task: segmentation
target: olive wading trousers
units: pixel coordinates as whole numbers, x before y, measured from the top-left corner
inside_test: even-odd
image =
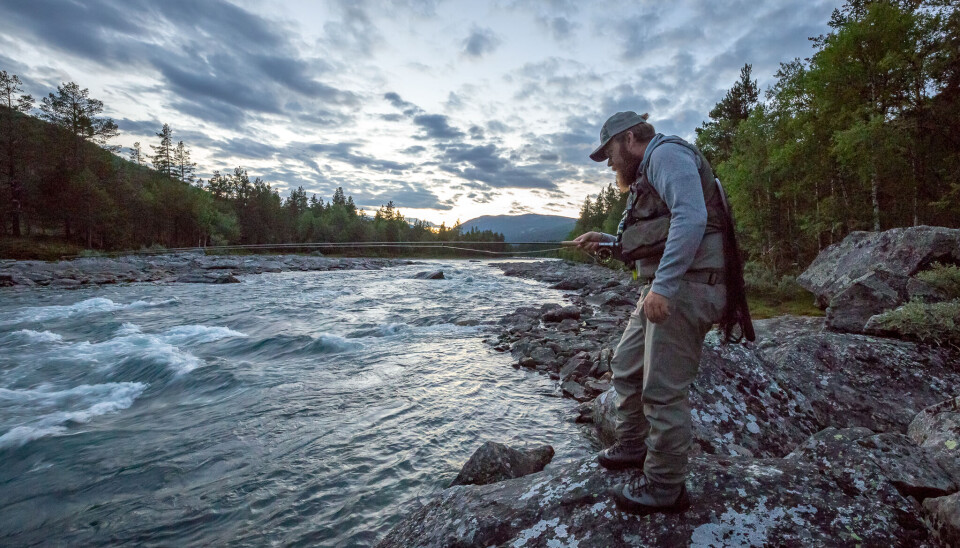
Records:
[[[643,287],[637,309],[632,313],[612,359],[613,385],[617,393],[617,435],[621,443],[630,445],[646,442],[647,450],[644,473],[651,480],[668,484],[682,483],[686,479],[688,454],[692,438],[692,427],[688,394],[690,386],[697,376],[702,347],[706,333],[721,318],[726,298],[725,284],[710,284],[681,280],[679,290],[669,302],[670,316],[659,325],[648,321],[642,309],[643,302],[650,289],[649,283]]]

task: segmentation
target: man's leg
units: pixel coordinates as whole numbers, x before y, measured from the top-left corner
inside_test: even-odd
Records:
[[[692,439],[692,428],[688,396],[689,388],[697,376],[704,338],[711,327],[718,309],[722,309],[724,285],[711,286],[684,281],[670,305],[670,316],[661,324],[649,324],[645,337],[643,400],[645,414],[650,425],[650,432],[647,438],[648,455],[644,469],[646,477],[654,483],[678,485],[686,479],[688,454]]]
[[[650,425],[647,440],[648,452],[644,467],[644,474],[614,489],[614,497],[620,509],[643,514],[662,511],[673,512],[685,510],[690,504],[684,483],[687,472],[687,459],[692,436],[688,396],[689,387],[697,375],[703,341],[713,322],[718,319],[725,300],[725,288],[721,285],[712,286],[682,282],[680,292],[671,300],[669,317],[661,324],[647,324],[644,346],[644,380],[642,394],[645,414]]]
[[[642,467],[646,451],[645,441],[649,427],[643,412],[643,402],[642,398],[644,341],[647,321],[643,313],[641,303],[631,315],[611,362],[611,368],[613,375],[612,383],[617,393],[617,419],[616,424],[617,444],[601,453],[599,460],[606,467],[614,469],[632,467]],[[640,303],[649,290],[648,286],[641,291]]]

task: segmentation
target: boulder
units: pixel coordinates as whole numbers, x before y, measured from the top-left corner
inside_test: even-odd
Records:
[[[934,536],[942,546],[960,546],[960,493],[955,493],[948,496],[936,498],[929,498],[923,501],[923,509]]]
[[[934,261],[960,264],[960,230],[941,227],[917,226],[905,228],[897,228],[881,232],[852,232],[842,241],[825,248],[797,280],[800,285],[813,293],[820,308],[826,308],[833,298],[863,276],[875,270],[882,270],[910,277]]]
[[[566,319],[578,320],[580,317],[580,309],[575,306],[565,306],[561,307],[557,306],[546,308],[541,317],[542,321],[547,322],[560,322]]]
[[[953,398],[929,407],[920,412],[909,425],[907,432],[911,439],[931,452],[939,463],[944,467],[955,481],[960,485],[960,398]]]
[[[904,432],[919,411],[960,391],[960,372],[955,368],[956,353],[947,349],[926,347],[910,342],[861,335],[823,331],[823,319],[782,317],[754,322],[759,336],[756,345],[721,345],[716,332],[709,334],[702,354],[699,373],[689,393],[695,450],[718,455],[745,454],[738,448],[745,448],[758,457],[782,457],[811,435],[828,427],[843,428],[862,427],[877,431]],[[597,438],[605,445],[614,442],[616,393],[612,388],[595,399],[593,417]]]
[[[478,448],[463,467],[450,486],[465,485],[486,485],[539,472],[551,461],[554,455],[554,450],[550,445],[545,445],[521,449],[516,449],[500,443],[488,441]]]
[[[906,287],[909,279],[905,276],[881,270],[875,270],[860,277],[832,298],[826,312],[827,327],[839,331],[859,333],[864,331],[865,326],[872,316],[897,307],[907,299]]]
[[[445,279],[443,271],[437,270],[439,271],[426,272],[428,271],[416,273],[413,277],[415,279],[428,279],[432,280],[441,279]]]
[[[581,402],[590,400],[592,396],[589,396],[584,388],[584,386],[575,381],[569,380],[561,383],[561,391],[567,396]]]

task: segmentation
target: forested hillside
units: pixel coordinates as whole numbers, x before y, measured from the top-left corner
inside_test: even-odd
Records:
[[[750,259],[781,275],[804,268],[823,248],[855,230],[879,230],[919,224],[960,227],[960,15],[957,2],[948,0],[872,1],[853,0],[834,12],[828,34],[812,38],[812,57],[781,64],[774,84],[762,94],[747,63],[739,80],[709,114],[710,120],[697,129],[696,145],[707,155],[731,197],[743,246]],[[587,198],[574,232],[593,229],[615,232],[625,198],[611,185],[596,198]]]
[[[22,93],[19,77],[0,70],[0,236],[10,239],[47,234],[88,248],[114,250],[155,246],[176,247],[225,244],[263,244],[288,242],[405,241],[441,241],[458,240],[503,242],[503,235],[487,231],[461,231],[460,226],[432,228],[422,221],[409,223],[391,201],[369,216],[339,187],[328,202],[297,187],[284,198],[268,183],[255,176],[252,180],[242,167],[216,172],[206,181],[195,177],[196,164],[191,161],[189,148],[182,140],[174,145],[172,128],[164,123],[147,154],[138,142],[128,153],[129,160],[118,156],[119,148],[108,143],[119,133],[115,122],[102,115],[104,105],[74,83],[64,83],[37,104],[33,97]]]

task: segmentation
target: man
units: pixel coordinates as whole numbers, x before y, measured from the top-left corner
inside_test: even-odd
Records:
[[[617,236],[594,232],[584,233],[575,240],[584,250],[595,251],[599,242],[620,241],[625,262],[634,261],[638,277],[643,283],[638,304],[630,318],[612,359],[613,385],[617,393],[617,443],[599,454],[598,461],[607,469],[642,468],[643,473],[612,491],[618,507],[632,513],[679,512],[690,506],[685,484],[688,453],[692,438],[688,391],[697,374],[703,341],[712,324],[721,320],[726,299],[722,226],[724,210],[709,163],[696,148],[677,137],[658,135],[646,117],[632,112],[617,112],[602,125],[600,146],[590,155],[594,161],[606,161],[616,174],[618,188],[630,194]]]

